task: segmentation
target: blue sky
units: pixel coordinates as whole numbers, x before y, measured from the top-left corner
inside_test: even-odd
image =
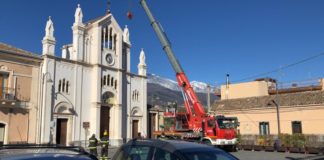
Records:
[[[251,76],[270,71],[301,60],[324,52],[324,1],[320,0],[205,0],[196,1],[173,0],[146,0],[157,20],[161,23],[171,42],[173,50],[190,80],[207,82],[213,85],[219,85],[225,82],[225,75],[230,73],[230,80],[236,82],[252,80],[259,77],[246,78]],[[105,13],[107,0],[0,0],[0,41],[36,53],[41,53],[41,41],[44,35],[44,29],[48,16],[52,16],[55,29],[54,33],[57,41],[56,51],[57,55],[61,53],[60,49],[62,45],[71,43],[72,39],[71,27],[74,20],[74,13],[78,3],[81,5],[85,21],[95,18]],[[137,65],[140,48],[144,48],[149,72],[175,80],[175,74],[165,55],[159,42],[153,31],[143,10],[139,4],[139,0],[111,0],[111,10],[121,27],[128,24],[130,31],[130,39],[132,43],[132,72],[137,72]],[[262,76],[277,78],[280,82],[297,81],[324,77],[324,56],[320,56],[314,59],[274,73]],[[130,8],[134,15],[132,20],[127,20],[126,13]]]

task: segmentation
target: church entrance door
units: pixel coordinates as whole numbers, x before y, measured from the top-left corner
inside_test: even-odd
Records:
[[[108,136],[110,136],[109,128],[110,116],[110,108],[107,106],[101,106],[100,119],[100,138],[104,136],[103,135],[104,131],[107,131],[108,132]]]
[[[139,121],[137,120],[133,120],[132,125],[132,132],[133,130],[132,134],[132,138],[137,138],[138,136],[138,125]]]
[[[57,119],[56,137],[56,144],[59,144],[64,146],[66,145],[67,137],[67,125],[68,119]]]

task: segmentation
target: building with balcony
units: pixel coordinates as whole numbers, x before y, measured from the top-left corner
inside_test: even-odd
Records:
[[[231,84],[221,86],[221,99],[213,104],[213,111],[218,114],[223,114],[227,116],[234,116],[238,117],[240,124],[239,130],[242,135],[276,135],[280,133],[294,134],[295,133],[323,135],[324,131],[324,117],[324,79],[318,79],[300,82],[296,82],[283,84],[277,83],[276,80],[268,78],[263,78],[250,82]]]
[[[0,43],[0,107],[0,144],[23,143],[35,143],[36,127],[36,119],[38,104],[38,97],[37,93],[39,88],[38,86],[40,71],[40,64],[42,60],[38,55],[17,48],[6,44]]]

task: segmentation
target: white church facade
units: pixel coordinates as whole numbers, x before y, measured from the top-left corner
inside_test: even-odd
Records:
[[[130,139],[139,135],[139,132],[143,136],[147,136],[147,85],[146,68],[144,51],[142,50],[140,54],[138,68],[138,74],[134,74],[130,72],[130,68],[131,44],[129,38],[129,31],[126,25],[124,29],[122,29],[109,11],[103,16],[90,21],[86,23],[83,22],[83,14],[79,4],[75,13],[75,21],[72,26],[73,38],[72,43],[62,46],[62,57],[58,57],[55,49],[56,41],[54,31],[54,25],[50,17],[47,22],[45,31],[45,35],[42,41],[43,47],[42,55],[43,59],[40,68],[42,73],[40,86],[39,99],[39,108],[37,116],[37,143],[53,143],[65,145],[76,145],[85,141],[94,133],[99,139],[104,131],[108,131],[111,146],[117,146]]]

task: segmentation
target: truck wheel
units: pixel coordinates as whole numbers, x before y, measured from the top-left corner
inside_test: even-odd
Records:
[[[238,150],[238,145],[233,145],[233,152],[237,152]]]
[[[213,144],[209,141],[211,140],[203,140],[203,144],[210,145],[211,145]]]
[[[230,152],[236,152],[237,150],[237,146],[235,145],[231,145],[227,146],[224,148]]]

